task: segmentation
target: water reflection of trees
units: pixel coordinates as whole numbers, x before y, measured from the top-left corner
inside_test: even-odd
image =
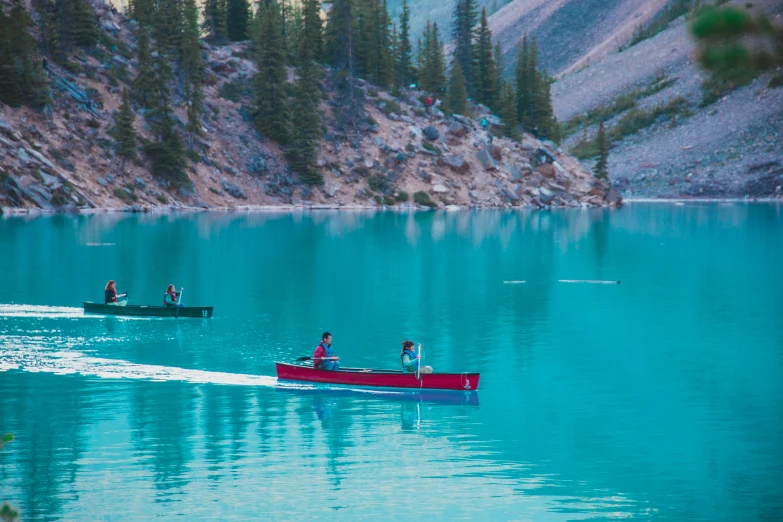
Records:
[[[193,458],[193,440],[195,433],[196,390],[192,384],[171,381],[159,383],[136,382],[131,384],[133,389],[131,393],[132,407],[130,419],[131,440],[134,448],[134,456],[140,461],[149,461],[155,488],[159,491],[158,499],[175,500],[177,495],[183,494],[182,490],[189,481],[188,475],[189,465]]]
[[[0,374],[0,417],[4,423],[4,428],[14,433],[16,437],[10,457],[18,471],[16,481],[21,491],[22,501],[13,503],[21,512],[23,518],[29,520],[57,516],[62,513],[65,505],[78,496],[76,477],[80,469],[78,462],[85,453],[83,433],[93,419],[84,411],[91,400],[82,378],[12,372]]]

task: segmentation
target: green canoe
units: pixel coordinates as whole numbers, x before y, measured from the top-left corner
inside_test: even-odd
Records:
[[[84,302],[83,305],[85,313],[90,313],[106,315],[125,316],[156,317],[211,318],[213,314],[213,307],[174,307],[133,305],[119,306],[88,302]]]

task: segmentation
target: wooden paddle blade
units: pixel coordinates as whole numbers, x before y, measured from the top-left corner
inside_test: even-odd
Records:
[[[306,357],[301,357],[295,360],[298,362],[301,362],[308,361],[312,359],[312,357],[308,356],[304,356]]]

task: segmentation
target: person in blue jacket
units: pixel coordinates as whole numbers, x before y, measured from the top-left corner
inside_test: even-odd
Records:
[[[432,373],[433,371],[431,366],[420,366],[420,358],[414,350],[414,341],[407,340],[402,342],[402,349],[400,353],[402,368],[404,373],[417,373],[418,370],[420,374]]]

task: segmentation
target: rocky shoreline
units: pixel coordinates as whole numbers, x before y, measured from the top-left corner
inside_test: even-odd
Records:
[[[546,210],[529,207],[496,208],[490,207],[451,205],[436,209],[418,205],[404,205],[386,206],[314,204],[310,205],[253,205],[205,208],[184,206],[180,207],[164,206],[136,208],[127,207],[119,208],[105,208],[81,209],[70,213],[77,215],[128,214],[150,214],[165,215],[205,213],[230,213],[234,214],[314,212],[323,211],[358,212],[393,212],[397,213],[426,212],[482,211],[486,210],[519,211],[533,211]],[[783,205],[783,200],[779,197],[764,197],[762,198],[630,198],[621,200],[623,204],[604,208],[619,208],[626,205],[643,204],[655,204],[687,206],[710,204],[768,204]],[[35,208],[3,208],[1,216],[10,217],[63,215],[63,210],[47,210]],[[546,209],[557,211],[596,208],[585,206],[583,207],[557,207]]]
[[[484,208],[617,206],[622,200],[608,182],[595,179],[588,168],[550,142],[543,142],[528,134],[515,141],[501,136],[502,123],[483,106],[472,105],[469,116],[448,116],[434,107],[427,111],[424,92],[405,90],[397,97],[361,80],[355,81],[359,107],[351,129],[339,122],[347,110],[329,81],[331,71],[323,67],[324,95],[322,106],[324,132],[318,162],[325,184],[309,187],[292,171],[280,146],[258,133],[249,116],[254,102],[251,82],[257,71],[246,42],[220,46],[201,42],[206,113],[202,119],[203,136],[196,138],[189,152],[188,183],[176,188],[151,175],[149,162],[139,150],[139,159],[120,169],[110,132],[126,83],[135,76],[135,22],[99,3],[95,8],[106,42],[121,42],[127,50],[122,56],[101,42],[91,54],[75,54],[68,69],[48,63],[53,102],[45,112],[0,106],[0,207],[43,210],[50,212],[90,212],[101,209],[136,211],[177,208],[215,209],[254,206],[276,208],[384,208]],[[142,111],[137,109],[135,125],[139,139],[151,139],[151,130]],[[185,111],[182,99],[174,99],[175,115],[184,129]]]

